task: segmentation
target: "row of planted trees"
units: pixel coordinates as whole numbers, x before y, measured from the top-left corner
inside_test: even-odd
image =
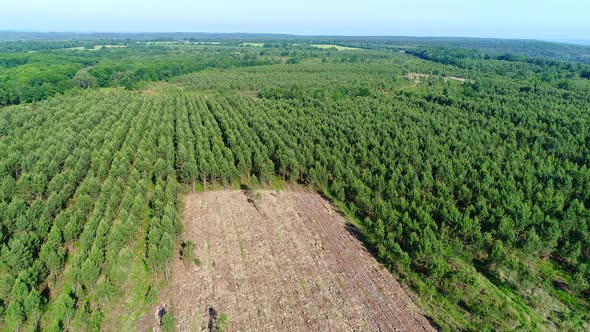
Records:
[[[2,114],[10,129],[8,135],[2,137],[2,151],[11,157],[2,160],[2,199],[0,203],[0,219],[2,223],[2,273],[3,325],[9,330],[42,326],[51,330],[88,328],[95,329],[99,327],[111,299],[117,297],[126,285],[132,262],[143,257],[154,272],[167,269],[173,256],[175,238],[180,234],[181,226],[177,212],[177,185],[174,172],[174,147],[172,137],[166,136],[174,122],[174,113],[159,113],[160,103],[125,94],[114,93],[106,94],[96,93],[79,97],[45,103],[42,111],[18,109]],[[135,256],[142,247],[145,255]]]

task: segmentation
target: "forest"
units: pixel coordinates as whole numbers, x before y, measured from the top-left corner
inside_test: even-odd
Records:
[[[158,291],[170,280],[171,264],[182,243],[181,194],[192,191],[297,182],[320,192],[348,217],[373,255],[415,294],[414,299],[436,328],[446,331],[590,330],[590,65],[578,58],[590,57],[590,48],[533,41],[318,38],[263,36],[225,36],[217,45],[189,38],[118,39],[114,36],[82,39],[12,40],[0,42],[0,256],[0,331],[134,330],[134,323],[158,298]],[[312,43],[330,43],[359,49],[313,48]],[[243,45],[253,40],[265,45]]]

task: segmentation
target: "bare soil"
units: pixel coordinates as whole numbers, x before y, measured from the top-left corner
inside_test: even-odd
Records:
[[[338,213],[320,195],[295,188],[295,191],[273,191],[261,190],[248,197],[243,191],[216,191],[192,194],[185,197],[185,240],[192,240],[196,245],[195,255],[202,264],[186,263],[177,258],[174,263],[171,283],[162,293],[161,305],[150,315],[155,323],[157,310],[166,304],[171,304],[178,331],[211,331],[224,324],[226,331],[429,331],[433,329],[402,287],[388,271],[380,266],[357,238],[343,217]]]
[[[255,90],[241,90],[237,92],[239,95],[247,97],[258,98],[258,95],[259,91]]]
[[[410,80],[414,81],[415,84],[419,84],[424,79],[426,79],[430,77],[438,77],[438,76],[426,74],[414,73],[413,72],[406,74],[405,77]],[[467,81],[471,83],[475,82],[472,80],[468,80],[464,78],[451,76],[444,76],[446,77],[442,77],[445,82],[449,80],[451,80],[458,81],[463,83]]]

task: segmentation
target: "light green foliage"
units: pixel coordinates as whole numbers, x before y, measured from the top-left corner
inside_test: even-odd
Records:
[[[174,316],[171,312],[167,312],[162,319],[162,330],[165,332],[174,332],[175,330],[175,325],[176,321]]]
[[[219,316],[216,323],[216,332],[224,332],[226,329],[229,322],[227,316],[223,311]]]
[[[260,47],[264,47],[265,44],[264,43],[260,43],[248,42],[250,43],[245,43],[239,44],[243,46]]]
[[[312,47],[323,49],[327,49],[344,50],[359,50],[359,48],[342,46],[341,45],[329,44],[310,44],[311,48]]]

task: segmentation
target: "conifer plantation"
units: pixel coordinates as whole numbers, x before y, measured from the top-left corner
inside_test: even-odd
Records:
[[[323,194],[346,216],[372,255],[407,287],[417,304],[436,327],[447,331],[532,330],[584,331],[590,329],[590,83],[589,48],[530,41],[501,42],[497,40],[452,39],[336,38],[331,39],[250,37],[224,36],[215,44],[195,43],[204,39],[150,43],[150,36],[134,39],[15,41],[0,43],[0,331],[97,331],[101,329],[134,330],[136,321],[159,301],[159,292],[171,279],[173,259],[179,255],[183,241],[182,194],[239,187],[266,188],[294,182]],[[346,47],[318,47],[314,44]]]

